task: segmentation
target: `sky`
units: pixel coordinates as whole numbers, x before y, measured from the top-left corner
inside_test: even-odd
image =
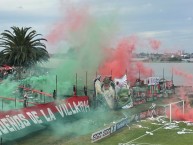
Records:
[[[65,9],[77,9],[83,7],[88,9],[89,14],[95,17],[112,17],[113,14],[116,18],[116,23],[117,29],[115,34],[117,39],[127,36],[137,36],[141,41],[141,42],[154,39],[160,41],[160,47],[159,51],[174,51],[183,50],[186,52],[193,52],[193,8],[192,10],[193,0],[172,0],[168,1],[158,0],[0,0],[0,34],[5,30],[9,30],[11,26],[26,27],[31,27],[41,34],[45,37],[49,34],[52,28],[57,21],[65,14]],[[145,45],[139,45],[137,51],[148,51],[147,46]],[[50,53],[54,53],[53,46],[48,43],[47,45],[47,49]]]

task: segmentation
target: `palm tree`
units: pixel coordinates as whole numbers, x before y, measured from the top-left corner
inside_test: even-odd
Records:
[[[45,62],[43,61],[48,61],[49,57],[49,55],[46,49],[46,45],[40,41],[47,41],[46,39],[42,38],[36,38],[36,37],[41,35],[42,34],[37,34],[35,30],[30,31],[31,27],[20,28],[15,26],[10,28],[14,31],[12,32],[6,29],[2,34],[1,32],[2,37],[0,39],[0,47],[1,47],[5,48],[0,52],[0,61],[2,64],[6,64],[12,66],[14,66],[20,68],[28,68],[35,65],[35,64]]]

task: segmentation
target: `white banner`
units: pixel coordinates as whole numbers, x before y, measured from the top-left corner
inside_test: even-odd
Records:
[[[110,127],[103,129],[92,134],[91,138],[92,142],[95,142],[109,135],[110,135],[111,131],[111,127]]]
[[[116,130],[118,130],[122,128],[128,124],[128,118],[124,118],[122,119],[118,122],[116,124]]]
[[[155,85],[159,84],[160,78],[158,77],[149,77],[148,79],[147,77],[146,84],[151,85]]]

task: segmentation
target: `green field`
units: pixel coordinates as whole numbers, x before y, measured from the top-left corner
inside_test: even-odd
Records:
[[[106,138],[94,143],[91,143],[90,136],[92,135],[81,136],[83,137],[78,137],[68,141],[61,145],[90,145],[118,145],[122,143],[122,145],[138,145],[136,144],[145,145],[192,145],[193,143],[192,139],[193,137],[193,123],[191,126],[187,126],[187,124],[183,122],[178,123],[175,125],[177,126],[172,129],[165,129],[166,125],[156,121],[157,120],[152,120],[146,119],[148,120],[143,120],[141,121],[125,127],[119,131]],[[190,133],[183,134],[179,134],[176,132],[180,132],[183,133],[183,128],[188,129],[190,129],[185,131]],[[151,135],[147,132],[150,132],[154,135]],[[158,124],[151,124],[153,123],[160,123]]]

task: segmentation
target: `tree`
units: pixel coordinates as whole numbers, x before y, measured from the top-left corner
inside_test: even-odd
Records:
[[[43,38],[41,38],[37,37],[42,35],[37,33],[35,30],[30,31],[31,29],[31,27],[21,27],[23,28],[15,27],[16,26],[10,28],[14,31],[12,32],[6,29],[2,34],[1,32],[2,37],[0,39],[0,47],[1,47],[5,48],[0,52],[0,60],[2,64],[6,64],[12,66],[14,66],[20,68],[28,68],[35,65],[35,64],[45,62],[43,61],[48,61],[49,57],[49,55],[46,49],[46,45],[40,41],[47,41],[47,40]]]

